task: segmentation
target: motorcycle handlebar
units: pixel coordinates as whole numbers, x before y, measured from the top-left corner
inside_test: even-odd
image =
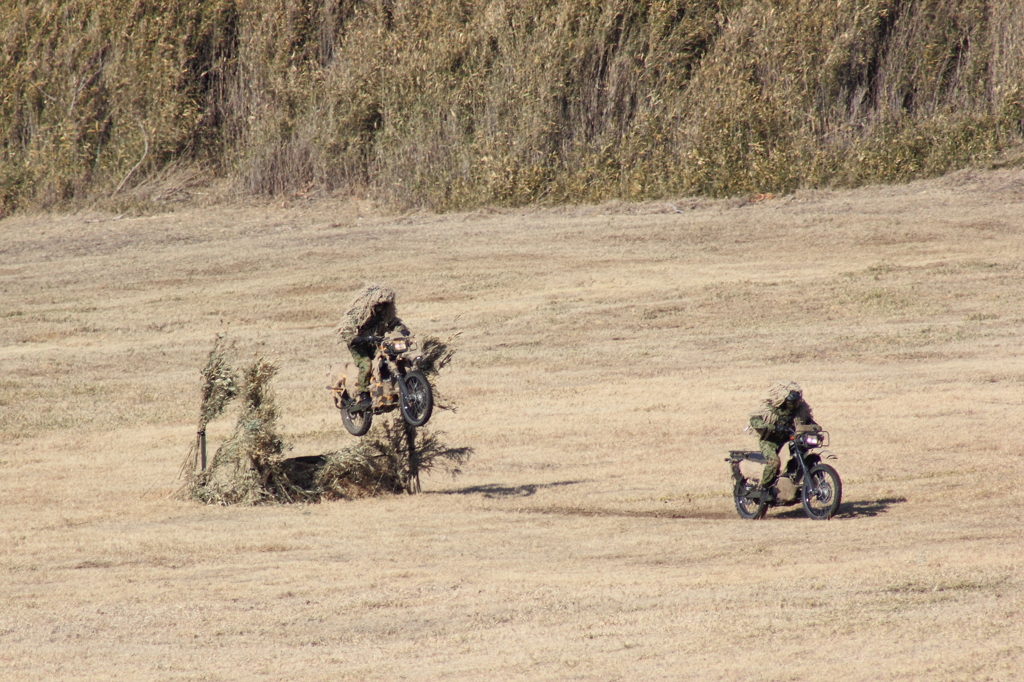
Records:
[[[373,335],[366,336],[358,336],[353,339],[353,343],[372,344],[377,344],[381,343],[384,339],[384,337]]]
[[[352,343],[370,344],[379,345],[391,340],[389,336],[370,335],[365,336],[358,336],[353,339]],[[409,335],[404,335],[400,338],[408,338]]]

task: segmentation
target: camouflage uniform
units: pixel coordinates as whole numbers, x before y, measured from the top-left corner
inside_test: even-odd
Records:
[[[798,425],[815,425],[811,408],[803,399],[800,386],[795,382],[784,383],[780,382],[772,386],[759,411],[752,413],[750,417],[750,427],[759,437],[759,448],[766,459],[761,481],[762,488],[766,490],[773,485],[779,473],[780,463],[778,454],[783,444],[787,442]]]
[[[360,340],[368,336],[381,336],[396,331],[408,336],[409,330],[396,315],[395,294],[391,288],[382,284],[370,284],[354,298],[348,310],[336,330],[342,341],[348,347],[359,370],[358,389],[360,393],[368,391],[372,363],[377,351],[376,345]]]

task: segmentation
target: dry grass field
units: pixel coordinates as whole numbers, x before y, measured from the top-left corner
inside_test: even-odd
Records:
[[[910,185],[727,200],[386,216],[368,204],[320,201],[190,208],[145,218],[92,213],[8,218],[0,223],[0,674],[3,680],[678,680],[1018,680],[1024,678],[1024,437],[1024,171],[964,172]],[[239,356],[277,359],[281,429],[295,456],[318,454],[351,442],[323,386],[328,363],[345,357],[331,330],[357,287],[379,278],[399,291],[399,313],[415,332],[443,337],[459,330],[456,361],[440,379],[458,411],[437,413],[428,426],[475,450],[462,475],[424,477],[423,494],[307,505],[214,508],[175,497],[180,466],[195,435],[200,371],[218,331],[235,341]],[[846,491],[839,515],[829,522],[809,521],[798,507],[771,510],[763,521],[743,522],[733,510],[725,453],[755,444],[741,429],[769,382],[795,378],[830,436]],[[230,431],[234,412],[210,426],[211,448]]]

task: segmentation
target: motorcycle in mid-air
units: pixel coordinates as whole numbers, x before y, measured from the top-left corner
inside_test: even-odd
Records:
[[[406,422],[413,427],[423,426],[429,419],[433,408],[433,391],[426,377],[418,368],[422,357],[412,352],[417,348],[414,337],[396,334],[363,337],[364,341],[374,344],[378,350],[373,360],[369,388],[371,407],[358,409],[358,368],[353,361],[348,361],[338,370],[332,368],[327,388],[331,391],[335,406],[340,410],[342,421],[347,431],[355,436],[361,436],[369,432],[373,415],[389,412],[398,407]]]
[[[836,512],[841,502],[842,486],[839,475],[832,466],[822,463],[822,459],[836,459],[835,455],[820,449],[829,446],[829,434],[815,425],[801,425],[789,436],[789,460],[781,466],[779,475],[770,495],[758,489],[765,461],[763,453],[756,451],[731,450],[727,459],[734,481],[733,495],[736,509],[741,518],[753,520],[763,518],[769,506],[788,506],[801,502],[808,517],[818,520],[830,519]]]

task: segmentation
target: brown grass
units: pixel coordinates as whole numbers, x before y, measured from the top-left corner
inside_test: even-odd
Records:
[[[1024,174],[1018,169],[845,191],[800,191],[782,198],[698,200],[451,214],[382,214],[363,202],[309,202],[188,210],[137,219],[99,212],[8,218],[0,223],[0,585],[0,670],[4,679],[663,679],[1015,680],[1024,666],[1021,438]],[[344,358],[331,327],[355,288],[386,275],[399,293],[399,314],[418,335],[460,335],[458,360],[437,381],[459,410],[436,413],[429,426],[476,450],[454,481],[439,470],[423,477],[423,494],[300,505],[212,507],[174,498],[179,462],[195,435],[198,379],[215,333],[225,330],[246,354],[276,359],[277,430],[299,458],[352,445],[322,384],[326,365]],[[752,443],[742,432],[749,411],[774,379],[796,379],[831,437],[846,495],[837,519],[811,523],[797,509],[774,510],[761,523],[742,522],[732,509],[725,451]],[[207,426],[213,444],[231,436],[235,407]]]

